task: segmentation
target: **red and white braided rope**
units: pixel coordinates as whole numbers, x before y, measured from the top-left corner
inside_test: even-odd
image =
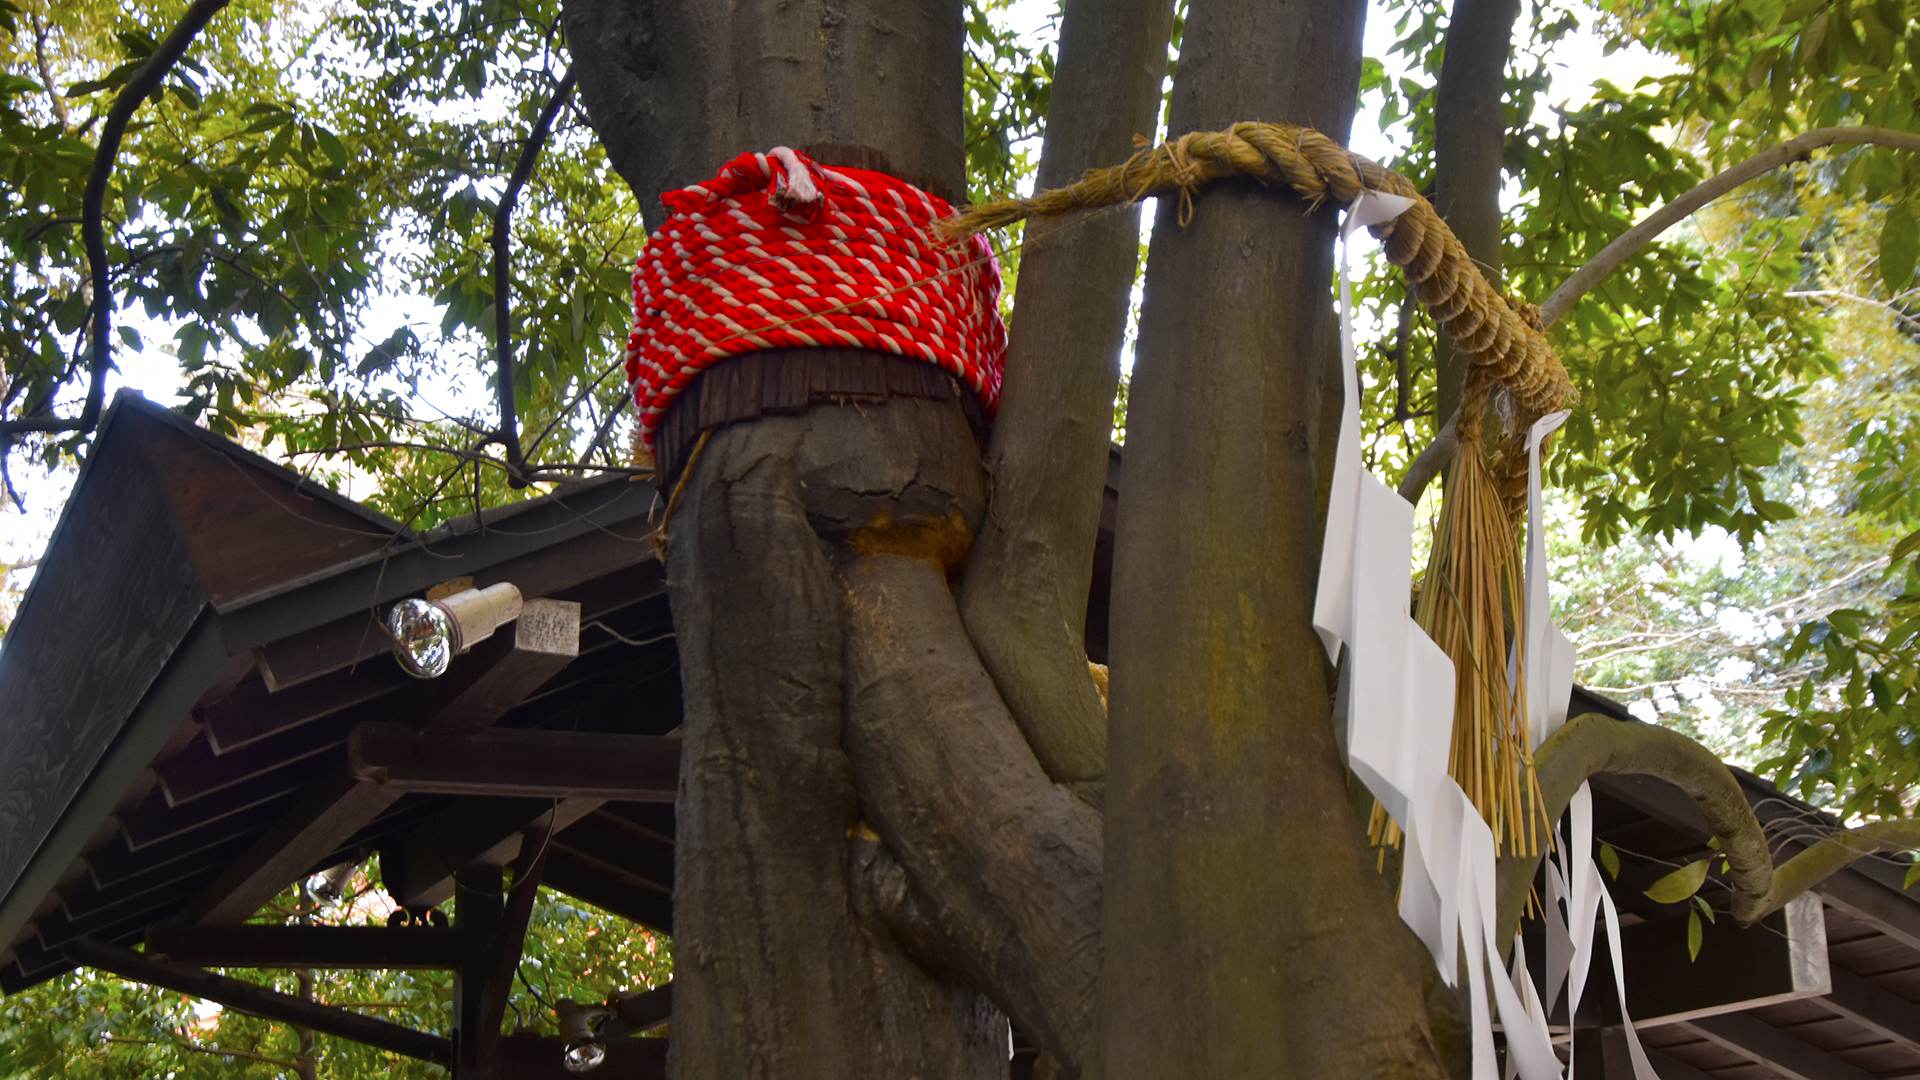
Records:
[[[999,392],[1007,334],[996,309],[1001,287],[997,263],[982,236],[958,244],[936,237],[929,225],[953,212],[947,202],[888,175],[864,170],[827,168],[784,146],[735,158],[713,180],[662,195],[670,217],[650,238],[632,274],[636,316],[626,351],[626,369],[647,446],[668,407],[705,367],[730,355],[773,348],[825,346],[867,348],[939,364],[976,392],[990,417]]]

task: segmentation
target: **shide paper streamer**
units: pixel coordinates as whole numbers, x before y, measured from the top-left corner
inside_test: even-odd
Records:
[[[1338,710],[1346,718],[1349,764],[1406,834],[1399,914],[1430,950],[1443,980],[1453,986],[1462,967],[1468,976],[1475,1080],[1499,1080],[1492,1025],[1496,1008],[1507,1041],[1508,1073],[1526,1080],[1572,1080],[1554,1053],[1543,1007],[1516,941],[1511,971],[1501,962],[1497,938],[1496,849],[1494,834],[1447,769],[1455,703],[1454,664],[1415,622],[1410,611],[1414,507],[1360,465],[1359,397],[1347,239],[1354,229],[1394,219],[1413,204],[1406,196],[1364,192],[1350,205],[1343,227],[1340,266],[1341,333],[1345,390],[1313,623],[1334,662],[1346,653]],[[1551,621],[1541,517],[1540,442],[1567,418],[1562,411],[1535,422],[1529,434],[1529,520],[1525,623],[1527,640],[1510,664],[1537,743],[1565,721],[1576,652]],[[1584,785],[1571,807],[1572,843],[1559,845],[1548,873],[1555,900],[1547,905],[1550,943],[1548,1004],[1567,983],[1570,1017],[1577,1007],[1592,958],[1596,908],[1604,908],[1615,965],[1619,957],[1617,917],[1591,857],[1592,802]],[[1628,1022],[1629,1044],[1637,1080],[1657,1080]],[[1571,922],[1559,921],[1561,900],[1569,903]]]

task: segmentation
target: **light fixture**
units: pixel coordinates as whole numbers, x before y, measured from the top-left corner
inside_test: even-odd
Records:
[[[613,1010],[603,1005],[586,1005],[570,1000],[563,1000],[558,1003],[557,1010],[565,1042],[562,1065],[570,1073],[583,1073],[591,1071],[604,1063],[606,1048],[597,1029],[604,1020],[613,1014]]]
[[[497,627],[520,617],[523,599],[517,587],[505,581],[480,589],[466,588],[432,599],[413,598],[397,602],[387,613],[385,625],[393,643],[393,654],[406,671],[417,678],[430,679],[445,673],[452,658],[493,634]]]

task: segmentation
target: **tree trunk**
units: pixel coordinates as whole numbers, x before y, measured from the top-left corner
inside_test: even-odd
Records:
[[[1106,717],[1085,665],[1085,617],[1106,472],[1121,348],[1138,254],[1138,210],[1132,207],[1030,222],[1022,252],[1022,281],[1011,326],[1002,405],[989,451],[994,507],[973,554],[961,596],[961,611],[984,664],[1049,775],[1092,798],[1105,766]],[[1046,135],[1036,184],[1040,188],[1065,186],[1089,168],[1118,164],[1132,152],[1132,136],[1155,128],[1172,19],[1170,0],[1069,0],[1065,7]]]
[[[1310,625],[1321,533],[1312,442],[1332,328],[1331,283],[1335,215],[1309,212],[1296,198],[1245,182],[1215,185],[1196,197],[1191,225],[1181,228],[1179,199],[1163,199],[1149,263],[1128,430],[1126,493],[1118,522],[1112,628],[1113,689],[1106,799],[1106,881],[1100,1038],[1104,1080],[1214,1076],[1339,1077],[1442,1075],[1424,1016],[1421,964],[1432,965],[1404,927],[1346,802],[1345,770],[1331,726],[1329,665]],[[1189,14],[1173,99],[1172,132],[1219,129],[1239,120],[1291,120],[1345,139],[1356,102],[1363,4],[1195,1]]]
[[[707,180],[728,160],[746,150],[819,145],[864,146],[883,152],[895,174],[952,200],[964,190],[962,4],[956,0],[903,4],[872,0],[670,0],[564,0],[568,44],[580,76],[581,99],[612,164],[636,192],[649,229],[661,222],[659,193]]]
[[[1434,205],[1489,280],[1498,288],[1501,278],[1503,221],[1500,205],[1507,124],[1504,105],[1505,69],[1511,50],[1511,36],[1519,7],[1518,0],[1455,0],[1445,41],[1445,50],[1436,87]],[[1435,340],[1437,382],[1435,424],[1442,424],[1462,405],[1469,360],[1444,333]]]
[[[686,702],[676,848],[672,1075],[680,1080],[992,1077],[1006,1071],[1006,1020],[976,992],[933,977],[907,957],[882,924],[855,911],[853,848],[862,818],[849,760],[841,748],[845,671],[841,594],[830,559],[879,500],[890,504],[901,522],[941,522],[983,503],[977,456],[915,453],[914,432],[934,404],[904,400],[870,407],[819,406],[798,417],[770,417],[717,429],[696,463],[671,523],[669,580]],[[941,433],[972,441],[956,404]]]

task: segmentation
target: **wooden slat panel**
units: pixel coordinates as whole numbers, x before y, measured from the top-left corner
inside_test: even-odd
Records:
[[[1833,990],[1829,995],[1814,999],[1816,1004],[1914,1052],[1920,1053],[1920,1007],[1844,969],[1835,968],[1831,971]]]
[[[350,714],[297,727],[275,736],[254,741],[241,749],[219,754],[207,738],[199,739],[155,767],[160,787],[170,805],[177,806],[343,745],[354,716]]]
[[[178,807],[168,806],[164,792],[157,790],[118,815],[130,846],[136,850],[225,821],[236,831],[258,827],[258,821],[235,824],[229,821],[235,815],[278,801],[324,772],[327,766],[321,760],[299,761]]]
[[[603,814],[595,814],[576,824],[554,841],[569,851],[634,877],[644,879],[669,894],[674,886],[674,859],[672,851],[649,843],[644,835],[628,834],[611,818]]]
[[[622,882],[619,877],[572,857],[562,848],[557,846],[546,869],[543,882],[554,889],[609,912],[663,933],[671,933],[672,905],[670,898],[655,892]]]
[[[316,679],[304,685],[299,694],[273,694],[262,679],[249,680],[239,685],[230,696],[201,710],[200,715],[214,750],[223,756],[256,740],[271,736],[410,685],[412,680],[396,664],[375,662]]]
[[[1725,1014],[1687,1021],[1685,1026],[1726,1049],[1792,1080],[1871,1080],[1872,1075],[1814,1047],[1786,1032],[1746,1015]]]
[[[170,867],[183,862],[215,864],[226,862],[238,854],[250,840],[249,836],[232,834],[222,830],[209,830],[182,836],[170,841],[135,850],[128,846],[123,835],[86,852],[84,861],[96,886],[104,890],[150,874],[165,873]]]

